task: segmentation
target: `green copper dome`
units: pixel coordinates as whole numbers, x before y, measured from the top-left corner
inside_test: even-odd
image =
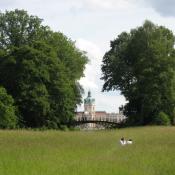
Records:
[[[95,99],[91,98],[91,93],[92,92],[88,91],[88,95],[87,98],[84,99],[84,104],[86,104],[90,105],[95,103]]]

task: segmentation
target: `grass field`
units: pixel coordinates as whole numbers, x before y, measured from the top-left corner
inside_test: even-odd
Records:
[[[0,131],[0,175],[175,175],[175,127],[140,127],[136,128],[132,128],[108,131],[68,131],[64,132],[58,131]],[[135,140],[133,145],[120,146],[119,141],[122,136]]]

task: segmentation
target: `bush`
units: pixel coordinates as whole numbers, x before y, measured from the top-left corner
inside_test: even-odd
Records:
[[[155,119],[155,123],[159,125],[170,125],[171,121],[170,123],[170,118],[166,113],[162,112],[161,111]]]
[[[175,125],[175,109],[174,109],[171,116],[171,121],[172,125]]]
[[[0,128],[4,129],[7,128],[15,128],[17,125],[17,118],[15,114],[15,110],[14,101],[12,97],[13,96],[8,95],[5,88],[1,87],[0,88]]]

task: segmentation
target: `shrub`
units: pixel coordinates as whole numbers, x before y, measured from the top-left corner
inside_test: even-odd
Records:
[[[171,121],[170,123],[170,118],[166,113],[162,112],[161,111],[155,119],[155,123],[159,125],[170,125]]]
[[[4,129],[7,128],[15,128],[17,125],[17,118],[15,114],[15,110],[14,101],[12,97],[13,96],[8,95],[5,88],[1,87],[0,88],[0,128]]]

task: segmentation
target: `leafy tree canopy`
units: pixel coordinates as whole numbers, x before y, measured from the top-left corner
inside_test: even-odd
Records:
[[[1,73],[0,84],[6,88],[8,93],[12,95],[15,101],[15,105],[17,106],[22,117],[23,123],[24,126],[37,127],[47,126],[52,127],[59,127],[61,123],[65,123],[73,118],[75,109],[77,104],[81,103],[81,98],[82,88],[77,81],[83,76],[84,67],[87,62],[87,58],[84,53],[76,48],[74,42],[67,38],[66,36],[59,32],[54,32],[47,26],[42,26],[42,20],[35,16],[29,16],[25,10],[16,10],[14,11],[6,11],[6,13],[0,13],[0,75]]]
[[[125,97],[128,102],[125,108],[125,113],[134,123],[145,124],[152,123],[157,115],[162,111],[170,116],[170,120],[175,106],[175,61],[174,36],[172,32],[168,29],[162,26],[158,26],[149,21],[144,21],[146,22],[142,26],[132,30],[129,33],[125,32],[121,33],[114,41],[111,41],[111,49],[104,55],[102,69],[103,75],[102,79],[104,80],[103,91],[116,90],[120,90]]]

